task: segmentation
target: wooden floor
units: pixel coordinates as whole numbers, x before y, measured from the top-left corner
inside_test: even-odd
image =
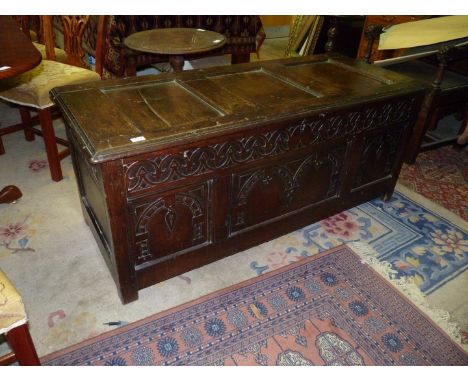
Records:
[[[283,37],[279,38],[275,38],[265,39],[263,43],[260,48],[259,54],[259,58],[257,58],[256,54],[251,54],[251,61],[268,60],[283,58],[285,57],[285,52],[287,47],[288,41],[288,37]]]

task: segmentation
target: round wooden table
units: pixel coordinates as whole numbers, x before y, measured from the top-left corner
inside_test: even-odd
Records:
[[[25,34],[20,30],[16,23],[11,17],[5,16],[0,16],[0,67],[4,67],[6,68],[0,71],[0,79],[9,78],[17,75],[32,69],[41,62],[42,56]]]
[[[41,62],[42,56],[25,34],[19,29],[15,21],[10,16],[0,16],[0,80],[18,75],[34,68]],[[0,190],[0,203],[10,203],[14,202],[22,196],[20,189],[14,185],[9,185]]]
[[[223,46],[226,42],[225,36],[216,32],[201,29],[185,28],[157,28],[159,29],[148,30],[135,33],[127,37],[124,42],[127,47],[133,50],[149,53],[169,56],[169,61],[175,72],[181,72],[184,64],[184,56],[192,54],[197,54],[214,50]]]

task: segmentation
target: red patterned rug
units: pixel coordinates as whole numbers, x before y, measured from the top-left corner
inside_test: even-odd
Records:
[[[450,146],[446,146],[441,148],[420,153],[414,165],[404,165],[399,178],[399,182],[409,188],[451,211],[468,221],[468,151],[454,148]]]
[[[67,349],[44,357],[41,362],[46,365],[468,365],[468,355],[456,344],[431,320],[348,247],[341,246],[202,298],[115,330]]]

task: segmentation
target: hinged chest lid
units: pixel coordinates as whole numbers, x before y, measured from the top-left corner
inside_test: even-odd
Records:
[[[261,124],[280,121],[332,110],[370,100],[424,90],[423,85],[416,81],[389,71],[337,55],[319,55],[219,67],[182,72],[96,82],[52,89],[51,95],[71,127],[83,142],[84,148],[88,150],[94,163],[155,150],[176,144],[224,134]]]

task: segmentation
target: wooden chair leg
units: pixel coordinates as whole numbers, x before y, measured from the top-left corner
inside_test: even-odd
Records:
[[[26,323],[11,330],[6,334],[6,338],[8,343],[13,351],[18,362],[22,366],[39,366],[40,362],[33,342],[27,325]]]
[[[418,154],[426,131],[427,130],[427,126],[432,117],[431,106],[433,100],[435,96],[435,92],[433,91],[426,95],[424,99],[408,143],[404,157],[404,162],[411,165],[415,163]]]
[[[1,155],[5,154],[5,150],[2,139],[1,134],[0,137],[0,155]]]
[[[420,119],[415,123],[415,128],[408,144],[407,150],[405,154],[404,162],[412,165],[415,163],[424,135],[425,119]]]
[[[25,139],[28,141],[32,141],[36,138],[32,130],[32,123],[29,109],[28,108],[24,106],[20,106],[19,110],[20,112],[21,118],[24,128]]]
[[[45,145],[48,161],[50,171],[52,180],[59,181],[63,179],[60,161],[56,139],[53,124],[52,117],[51,108],[44,109],[39,109],[39,118]]]

